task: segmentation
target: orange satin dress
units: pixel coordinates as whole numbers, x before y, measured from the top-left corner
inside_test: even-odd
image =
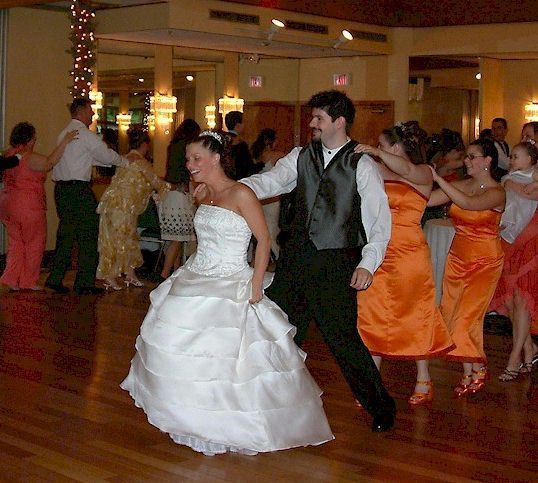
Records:
[[[446,262],[443,283],[443,292],[440,308],[456,346],[445,358],[467,362],[487,362],[483,344],[483,326],[484,318],[502,272],[504,255],[499,235],[499,225],[501,213],[491,210],[475,211],[465,210],[452,203],[449,213],[454,222],[456,232]]]
[[[361,337],[372,354],[384,357],[404,359],[423,359],[435,357],[445,353],[454,346],[448,330],[435,302],[435,288],[433,280],[430,252],[421,227],[421,219],[427,204],[427,198],[406,182],[387,180],[385,184],[392,216],[392,233],[383,263],[374,275],[372,285],[365,291],[358,292],[358,326]]]

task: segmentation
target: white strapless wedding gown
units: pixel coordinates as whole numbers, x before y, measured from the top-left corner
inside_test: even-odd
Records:
[[[252,268],[247,265],[247,249],[252,234],[244,218],[234,212],[218,206],[200,205],[194,220],[198,243],[197,253],[150,294],[151,306],[142,325],[130,371],[120,386],[129,392],[138,406],[144,409],[150,423],[170,435],[174,441],[209,455],[230,451],[252,454],[309,445],[317,445],[334,439],[325,415],[320,397],[321,391],[309,373],[304,363],[306,356],[293,342],[295,330],[282,310],[265,296],[258,304],[250,305]]]

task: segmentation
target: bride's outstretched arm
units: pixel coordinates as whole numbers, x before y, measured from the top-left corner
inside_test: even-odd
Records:
[[[236,192],[237,200],[240,213],[245,219],[257,241],[255,254],[254,271],[252,281],[252,292],[250,302],[253,303],[259,302],[263,296],[263,279],[269,260],[271,239],[261,205],[253,191],[249,188],[239,183]]]

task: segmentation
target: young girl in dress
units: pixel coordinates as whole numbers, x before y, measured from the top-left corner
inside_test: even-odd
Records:
[[[292,342],[296,329],[277,305],[265,297],[263,291],[271,282],[265,271],[269,257],[270,238],[260,203],[250,188],[229,178],[224,169],[228,159],[223,138],[214,132],[204,132],[187,146],[187,165],[193,180],[206,186],[196,194],[199,204],[194,221],[198,243],[197,251],[150,295],[151,306],[142,325],[130,371],[121,386],[131,394],[137,406],[144,409],[150,423],[167,433],[176,442],[208,455],[229,452],[252,454],[309,445],[316,445],[333,439],[320,399],[321,392],[304,365],[305,354]],[[254,269],[247,264],[247,250],[252,234],[257,240]]]
[[[532,360],[537,351],[530,334],[532,319],[536,317],[536,292],[538,287],[536,274],[537,261],[536,224],[537,226],[536,211],[538,204],[538,190],[536,190],[538,174],[535,168],[538,160],[538,148],[533,139],[516,145],[513,149],[510,162],[510,173],[503,178],[503,183],[507,190],[507,200],[506,209],[501,219],[501,234],[505,256],[502,274],[491,304],[490,309],[509,317],[512,323],[513,346],[505,369],[499,376],[499,380],[503,382],[513,381],[530,372],[532,367]],[[534,285],[530,284],[534,279]]]

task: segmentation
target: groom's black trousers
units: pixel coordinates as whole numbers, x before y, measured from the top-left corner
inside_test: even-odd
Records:
[[[296,342],[299,346],[304,341],[310,321],[315,320],[324,339],[339,365],[346,380],[355,396],[366,410],[374,416],[395,411],[395,403],[384,387],[379,373],[368,350],[361,339],[357,329],[357,291],[350,286],[351,277],[360,259],[359,249],[317,250],[310,240],[297,240],[291,239],[286,244],[279,259],[273,282],[267,291],[267,296],[280,306],[288,315],[290,323],[297,327]]]

